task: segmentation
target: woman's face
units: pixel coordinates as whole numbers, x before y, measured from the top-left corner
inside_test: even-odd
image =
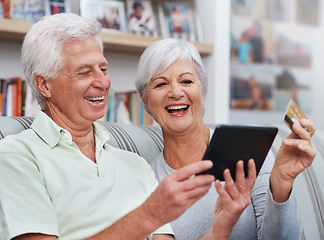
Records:
[[[147,109],[161,126],[164,131],[168,130],[172,132],[182,133],[191,129],[195,129],[199,124],[203,124],[202,118],[203,112],[204,91],[201,85],[197,71],[194,64],[184,60],[180,60],[174,62],[167,70],[158,75],[153,77],[146,87],[146,93],[143,99]]]

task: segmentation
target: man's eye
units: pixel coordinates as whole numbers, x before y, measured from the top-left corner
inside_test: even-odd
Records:
[[[91,71],[87,71],[85,72],[81,72],[78,74],[84,76],[89,74],[90,72]]]
[[[104,73],[107,73],[108,71],[108,69],[107,68],[103,68],[100,70]]]

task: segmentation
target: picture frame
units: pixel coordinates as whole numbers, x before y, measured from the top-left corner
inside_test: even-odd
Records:
[[[320,14],[319,9],[321,9],[320,4],[321,6],[321,1],[319,0],[298,0],[300,1],[296,1],[296,17],[297,23],[301,24],[315,27],[319,25],[320,23]]]
[[[194,26],[195,20],[194,11],[194,6],[190,2],[184,1],[162,1],[159,10],[159,14],[162,30],[162,36],[167,37],[178,38],[194,42],[194,41],[198,40],[198,35]]]
[[[45,0],[45,3],[46,15],[53,15],[59,13],[71,12],[71,9],[70,0]]]
[[[138,35],[151,36],[158,37],[157,23],[155,15],[151,1],[147,0],[140,0],[142,1],[134,0],[126,0],[126,8],[127,20],[128,32],[134,34]]]
[[[103,28],[103,30],[117,32],[126,33],[127,31],[126,24],[126,20],[125,5],[123,1],[109,0],[80,0],[80,14],[85,17],[93,18],[100,22]]]
[[[270,111],[274,110],[275,106],[274,100],[275,94],[275,74],[272,67],[273,66],[261,64],[251,64],[247,65],[239,63],[231,64],[230,85],[230,109],[236,109],[254,111]]]
[[[22,0],[8,1],[10,0],[1,0],[0,5],[0,18],[5,18],[9,19],[27,21],[36,22],[40,20],[45,14],[45,7],[44,0],[31,0],[26,3],[26,1]]]

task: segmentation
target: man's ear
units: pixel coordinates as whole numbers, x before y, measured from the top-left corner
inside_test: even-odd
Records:
[[[51,97],[51,92],[48,85],[48,80],[42,76],[37,74],[35,74],[34,77],[34,83],[36,88],[43,96],[47,98]]]

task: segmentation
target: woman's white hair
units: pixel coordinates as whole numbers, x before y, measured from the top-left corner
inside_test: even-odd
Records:
[[[148,46],[141,56],[138,64],[136,82],[135,81],[136,89],[138,94],[142,100],[145,96],[146,86],[154,76],[158,75],[162,73],[173,63],[178,60],[185,60],[190,62],[194,64],[198,73],[201,84],[204,91],[204,99],[206,99],[208,84],[207,79],[207,75],[200,55],[198,51],[194,45],[186,41],[181,40],[177,39],[170,38],[157,41]]]
[[[36,98],[41,108],[44,109],[45,105],[44,97],[40,94],[35,86],[34,79],[35,74],[39,75],[45,78],[52,79],[56,78],[58,73],[65,65],[65,60],[62,52],[65,44],[74,40],[85,40],[91,38],[95,38],[103,51],[103,45],[101,39],[100,40],[101,27],[100,23],[93,19],[85,18],[73,13],[62,13],[49,16],[45,16],[41,20],[34,24],[30,30],[26,35],[23,42],[21,60],[26,79],[32,90],[33,94]]]

